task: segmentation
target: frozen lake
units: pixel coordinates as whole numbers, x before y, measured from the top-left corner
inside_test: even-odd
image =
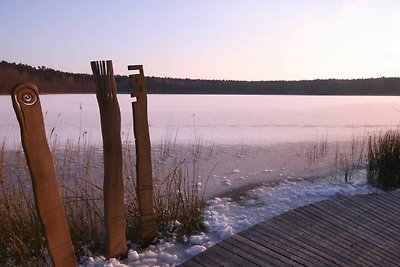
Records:
[[[392,96],[250,96],[228,95],[149,95],[149,118],[151,139],[154,144],[166,139],[173,139],[177,136],[177,141],[182,143],[193,142],[200,139],[220,144],[270,145],[275,143],[288,142],[313,141],[316,137],[327,136],[330,141],[347,140],[353,135],[362,135],[368,132],[378,131],[394,127],[398,127],[400,119],[400,97]],[[45,122],[48,133],[54,128],[61,141],[69,139],[77,139],[78,135],[86,132],[90,134],[92,143],[101,144],[101,136],[98,106],[95,95],[43,95],[41,98],[42,108],[45,115]],[[19,129],[9,96],[0,96],[0,116],[2,120],[0,132],[0,138],[7,140],[7,145],[19,144]],[[122,140],[132,139],[132,120],[131,101],[129,95],[119,95],[119,100],[122,116]]]
[[[251,226],[296,207],[335,196],[377,192],[365,182],[365,170],[355,170],[352,179],[347,183],[342,182],[339,166],[334,169],[329,155],[313,163],[309,163],[307,154],[313,147],[313,142],[326,136],[331,141],[347,141],[354,137],[399,126],[400,97],[320,96],[241,96],[219,95],[149,95],[149,118],[151,139],[154,144],[177,137],[177,141],[184,144],[173,149],[172,156],[164,161],[158,155],[159,148],[153,145],[155,158],[153,164],[155,177],[165,177],[169,173],[168,159],[173,163],[177,157],[190,158],[191,152],[181,148],[187,143],[193,144],[201,140],[207,145],[216,144],[211,154],[206,146],[197,162],[199,178],[204,185],[206,202],[204,218],[207,231],[187,238],[183,243],[172,239],[163,239],[156,245],[144,250],[130,249],[128,259],[122,261],[112,260],[106,261],[102,258],[87,258],[83,266],[144,266],[174,266],[228,237]],[[101,144],[100,118],[95,95],[43,95],[41,99],[48,134],[54,128],[61,142],[71,139],[75,142],[83,132],[90,133],[92,143]],[[1,120],[0,137],[7,142],[7,146],[20,146],[19,128],[9,96],[0,96],[0,112]],[[130,95],[119,95],[122,121],[122,140],[133,140]],[[93,181],[101,181],[103,169],[100,163],[94,162]],[[335,154],[335,147],[329,149],[331,154]],[[205,184],[204,179],[208,174],[209,178]]]

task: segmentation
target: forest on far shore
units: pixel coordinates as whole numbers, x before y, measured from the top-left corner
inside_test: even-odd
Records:
[[[347,80],[345,79],[326,79],[291,81],[245,81],[223,80],[182,79],[176,78],[146,77],[146,81],[148,93],[159,94],[235,94],[268,95],[400,95],[400,78],[390,78],[384,77],[380,78],[358,79]],[[0,61],[0,94],[5,95],[10,94],[11,89],[17,84],[24,81],[28,81],[34,83],[38,88],[40,93],[49,94],[66,94],[95,93],[95,85],[92,74],[81,74],[69,73],[51,69],[44,66],[38,67],[34,67],[24,64],[9,63],[5,61]],[[129,93],[133,90],[129,87],[130,81],[128,76],[115,75],[118,93]]]

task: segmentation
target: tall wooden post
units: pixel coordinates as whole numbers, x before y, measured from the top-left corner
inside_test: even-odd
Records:
[[[133,99],[132,104],[136,153],[137,193],[139,201],[140,221],[141,243],[142,246],[146,246],[150,244],[155,240],[157,229],[155,220],[156,218],[154,210],[153,197],[152,165],[151,160],[151,149],[149,133],[147,109],[147,89],[145,83],[144,74],[142,65],[130,65],[127,70],[135,70],[140,72],[137,74],[129,75],[133,82],[131,86],[137,90],[131,94]]]
[[[121,118],[119,106],[116,93],[116,86],[113,72],[112,61],[107,61],[91,62],[91,66],[96,82],[96,94],[99,106],[101,121],[101,126],[103,139],[104,157],[104,180],[103,184],[105,217],[107,237],[107,257],[114,258],[126,257],[128,249],[126,239],[126,219],[124,201],[124,188],[122,176],[122,155],[121,132]]]
[[[59,193],[52,158],[46,137],[43,116],[37,87],[33,84],[29,83],[22,83],[13,88],[11,95],[12,99],[13,107],[20,125],[22,145],[24,150],[28,166],[32,180],[35,203],[36,207],[44,232],[49,252],[54,266],[59,267],[77,266],[77,263],[71,240],[64,208]]]

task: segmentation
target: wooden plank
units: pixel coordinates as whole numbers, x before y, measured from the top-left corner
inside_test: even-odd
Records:
[[[393,242],[388,238],[388,236],[383,233],[386,229],[379,229],[379,224],[381,223],[372,220],[368,217],[365,211],[361,211],[358,206],[353,206],[353,208],[351,209],[347,207],[353,204],[347,202],[347,206],[338,203],[327,202],[318,207],[324,207],[328,209],[341,208],[340,216],[346,216],[347,222],[351,222],[354,228],[362,230],[365,235],[372,236],[373,234],[373,238],[380,243],[383,249],[387,243]]]
[[[286,246],[283,246],[275,243],[270,240],[266,241],[265,239],[261,238],[259,238],[259,233],[257,233],[254,229],[250,229],[250,231],[246,231],[246,233],[242,236],[252,242],[256,243],[261,246],[264,247],[269,250],[274,252],[272,256],[277,260],[281,262],[283,262],[292,266],[302,266],[303,264],[307,264],[310,262],[300,259],[299,261],[298,257],[290,255],[289,254]],[[303,261],[303,263],[300,262]]]
[[[393,208],[399,205],[400,205],[400,199],[398,204],[396,205],[395,201],[394,200],[386,199],[382,199],[376,194],[374,194],[366,198],[368,196],[364,196],[360,195],[359,197],[353,199],[349,198],[347,198],[341,201],[338,203],[355,204],[360,205],[359,209],[360,208],[364,207],[363,211],[364,210],[373,210],[374,214],[380,214],[380,216],[390,217],[395,216],[400,216],[400,210]],[[388,194],[389,198],[390,194]],[[390,203],[389,205],[387,204]]]
[[[232,237],[232,239],[237,240],[241,242],[246,246],[250,248],[252,248],[261,252],[264,253],[269,256],[268,261],[276,266],[284,265],[288,265],[292,261],[291,260],[281,254],[280,254],[278,249],[275,250],[269,246],[265,246],[265,244],[260,244],[258,239],[255,239],[248,235],[243,235],[246,234],[242,232]]]
[[[233,259],[228,257],[224,252],[221,252],[221,248],[215,245],[209,248],[208,248],[206,253],[203,254],[206,255],[206,256],[214,261],[215,261],[224,266],[231,267],[239,267],[240,265],[234,261],[233,260]],[[232,256],[232,253],[229,255]]]
[[[232,253],[234,252],[226,248],[230,246],[222,246],[218,244],[217,244],[210,248],[213,251],[225,258],[229,264],[222,264],[225,266],[251,266],[253,267],[258,266],[252,262],[248,260],[248,254],[243,253],[239,254]]]
[[[271,229],[266,230],[262,228],[258,229],[261,225],[256,225],[247,231],[247,237],[263,245],[270,244],[274,247],[280,248],[283,252],[282,255],[291,259],[294,255],[312,264],[316,264],[323,261],[327,259],[320,255],[322,253],[314,253],[310,247],[306,244],[300,243],[295,241],[290,237],[287,238],[285,235],[278,234]]]
[[[371,244],[373,243],[366,242],[364,241],[368,241],[368,237],[364,235],[358,236],[360,235],[355,235],[354,229],[354,225],[348,225],[352,222],[346,222],[335,217],[330,216],[332,217],[327,217],[332,223],[333,227],[336,227],[336,229],[350,233],[353,235],[353,238],[358,238],[358,244],[361,244],[363,241],[362,245],[363,244],[368,245],[369,249],[371,249],[375,247]],[[319,209],[312,210],[316,207],[312,207],[312,208],[307,209],[307,212],[312,212],[318,216],[323,217],[328,215],[324,213]]]
[[[377,211],[381,213],[387,213],[388,215],[399,216],[400,216],[400,209],[393,208],[395,207],[399,207],[400,205],[400,198],[396,199],[394,194],[386,193],[388,194],[374,194],[371,196],[367,195],[363,196],[360,196],[360,200],[364,200],[362,202],[371,204],[371,208],[376,208],[376,212]],[[368,197],[373,197],[374,201],[369,201]],[[387,204],[390,203],[389,205]]]
[[[289,214],[295,214],[300,219],[295,222],[301,227],[307,227],[307,225],[315,230],[315,233],[323,239],[329,239],[333,243],[332,247],[340,246],[345,250],[351,251],[353,258],[358,261],[362,264],[366,266],[376,266],[375,262],[374,264],[375,259],[368,254],[363,251],[354,250],[354,245],[351,232],[343,231],[339,229],[333,228],[335,227],[325,221],[321,220],[317,217],[310,216],[298,211],[299,210],[295,210]]]
[[[355,214],[362,215],[362,220],[375,229],[385,237],[385,241],[392,241],[386,238],[392,239],[393,237],[393,242],[397,242],[400,238],[400,228],[398,222],[394,220],[394,215],[380,212],[383,210],[372,205],[374,202],[371,201],[367,203],[364,201],[348,201],[343,203],[341,202],[335,202],[335,205],[340,206],[342,209]]]
[[[315,240],[320,243],[324,244],[330,248],[335,247],[335,250],[341,257],[346,258],[346,263],[349,262],[353,266],[374,266],[373,264],[369,264],[368,260],[360,259],[354,260],[357,255],[352,249],[347,243],[336,240],[336,234],[327,234],[329,233],[326,229],[322,229],[322,231],[310,223],[306,223],[304,219],[300,216],[292,212],[288,212],[282,217],[278,216],[277,219],[284,223],[293,227],[294,231],[302,232],[307,236]]]
[[[211,259],[208,255],[207,257],[207,253],[200,253],[190,260],[200,264],[204,266],[224,266],[221,264],[216,260]]]
[[[394,191],[384,194],[385,196],[389,198],[389,200],[394,201],[396,201],[397,204],[400,204],[400,190],[398,189],[395,191]]]
[[[275,266],[271,260],[269,259],[272,258],[265,253],[263,253],[258,250],[246,245],[239,241],[236,241],[236,242],[232,239],[226,240],[223,241],[225,242],[220,242],[218,245],[241,256],[242,257],[247,259],[253,263],[259,266]]]
[[[336,232],[338,237],[337,238],[344,242],[345,241],[349,241],[352,246],[356,245],[356,248],[360,249],[362,253],[365,253],[365,256],[372,257],[376,262],[381,263],[381,255],[374,251],[375,248],[373,243],[364,242],[365,240],[352,232],[347,230],[340,227],[336,221],[330,220],[323,221],[327,224],[326,227],[328,229],[332,229],[332,231]],[[306,216],[312,218],[316,218],[320,219],[321,215],[319,210],[315,211],[308,207],[304,208],[296,209],[296,212],[302,212]]]
[[[375,203],[380,203],[382,207],[383,207],[389,211],[387,212],[395,212],[400,215],[400,211],[397,209],[393,209],[394,205],[397,206],[400,202],[400,194],[395,192],[390,192],[388,193],[382,193],[370,194],[360,195],[359,198],[364,200],[368,202],[369,198],[373,198]]]
[[[375,208],[372,201],[363,201],[357,198],[350,202],[348,201],[346,202],[342,200],[338,200],[334,203],[333,204],[339,208],[341,209],[344,214],[349,213],[353,214],[356,217],[352,217],[354,218],[362,220],[368,219],[370,220],[372,224],[377,224],[381,222],[383,218],[388,216],[391,217],[393,216],[381,211],[383,210],[382,209],[377,207]],[[364,217],[362,218],[358,218],[359,216]],[[367,202],[367,204],[364,203]]]
[[[367,216],[372,218],[371,219],[383,220],[392,225],[392,226],[396,226],[398,225],[394,222],[393,218],[398,217],[400,216],[400,213],[385,211],[385,206],[379,205],[381,204],[375,203],[378,201],[370,202],[366,202],[366,204],[363,200],[362,202],[353,203],[352,206],[357,205],[359,209],[363,211],[369,215]]]
[[[224,249],[239,257],[261,266],[400,266],[400,215],[398,207],[400,203],[400,192],[381,194],[373,194],[369,196],[344,196],[327,200],[301,207],[275,217],[252,227],[218,244],[213,247]],[[209,257],[220,257],[222,253],[229,258],[228,254],[221,250],[212,254],[203,253]],[[246,261],[239,260],[240,264],[244,265]]]
[[[323,243],[317,242],[308,236],[294,231],[289,227],[284,226],[286,225],[279,224],[277,220],[270,220],[266,222],[259,225],[261,227],[265,229],[265,230],[274,229],[277,231],[281,231],[284,235],[284,239],[291,239],[295,241],[299,245],[307,246],[307,250],[320,256],[324,258],[323,261],[331,263],[337,265],[346,266],[346,262],[342,258],[338,256],[336,252],[332,250]]]
[[[371,239],[371,236],[361,229],[360,229],[359,225],[354,223],[350,220],[344,218],[341,214],[331,210],[325,203],[322,202],[317,205],[310,205],[309,210],[315,209],[322,216],[326,216],[327,220],[331,220],[339,226],[345,230],[351,232],[355,235],[361,238],[364,244],[370,244],[374,246],[370,249],[380,251],[377,253],[381,253],[385,257],[385,261],[389,263],[390,262],[396,264],[396,257],[390,254],[392,253],[388,253],[382,248],[382,244],[376,239]],[[352,217],[352,214],[348,214],[349,217]]]
[[[391,225],[387,227],[383,227],[385,223],[379,218],[372,219],[370,218],[374,216],[369,209],[361,212],[360,206],[363,204],[359,203],[355,205],[356,204],[349,203],[345,203],[348,205],[343,205],[338,203],[334,203],[336,207],[342,205],[341,207],[343,210],[353,214],[356,216],[357,214],[361,214],[360,221],[355,220],[355,217],[350,220],[355,224],[358,225],[357,229],[359,229],[364,233],[369,236],[370,239],[373,239],[380,249],[387,251],[387,254],[394,255],[392,250],[399,247],[399,241],[400,236],[396,236],[395,232],[391,231],[390,228],[395,228]],[[334,205],[330,202],[326,204],[331,206]],[[390,246],[391,250],[388,249]]]
[[[289,236],[294,239],[298,242],[302,242],[313,248],[314,252],[318,251],[323,254],[319,254],[321,255],[327,259],[332,259],[332,256],[330,251],[326,251],[324,248],[319,245],[319,243],[314,240],[308,238],[304,234],[294,231],[291,227],[281,223],[280,221],[275,218],[275,219],[259,225],[261,227],[267,230],[271,228],[271,227],[276,229],[277,230],[283,232],[285,236]]]
[[[197,261],[192,260],[188,260],[188,261],[182,263],[178,266],[189,267],[202,267],[205,266],[201,264],[196,262]]]
[[[369,194],[361,195],[361,197],[368,197],[371,195],[377,199],[384,199],[388,200],[392,203],[396,203],[399,204],[400,202],[400,192],[398,191],[390,191],[392,192],[381,193]],[[386,202],[385,202],[386,204],[388,203]]]
[[[225,243],[220,244],[216,244],[214,247],[219,249],[224,255],[228,257],[240,266],[259,266],[250,260],[249,253],[244,253],[244,250],[235,250],[235,246],[230,245],[230,244],[225,242]]]

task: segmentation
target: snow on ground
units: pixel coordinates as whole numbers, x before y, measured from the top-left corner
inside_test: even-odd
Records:
[[[295,208],[336,196],[345,195],[363,194],[375,192],[378,190],[367,185],[366,181],[360,180],[355,180],[349,183],[324,181],[314,182],[307,180],[298,179],[296,180],[286,180],[277,184],[266,184],[262,186],[251,190],[247,192],[246,196],[242,197],[237,201],[227,197],[223,198],[216,197],[207,201],[205,211],[205,223],[208,229],[206,232],[181,239],[172,238],[168,240],[161,239],[159,243],[144,250],[130,250],[127,259],[119,261],[114,259],[106,260],[100,257],[94,258],[89,257],[81,259],[81,266],[93,267],[148,266],[174,266],[185,261],[221,241],[238,232],[246,229],[267,219]]]

